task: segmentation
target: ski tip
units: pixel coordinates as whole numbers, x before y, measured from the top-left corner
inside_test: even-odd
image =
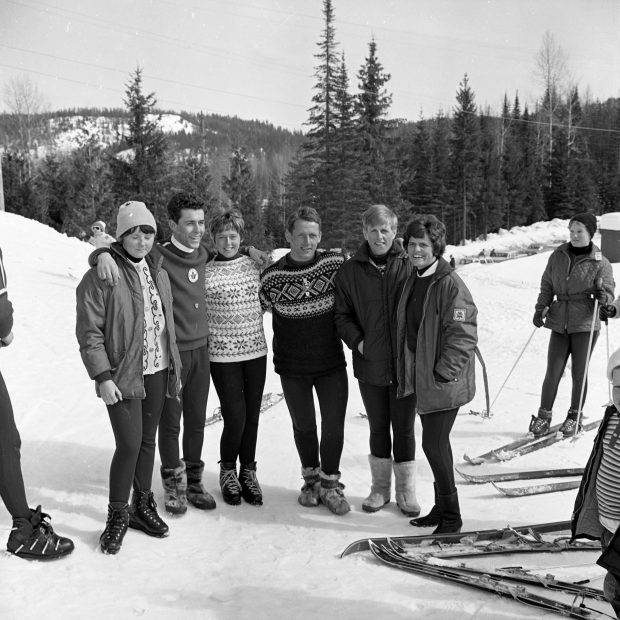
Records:
[[[346,556],[351,555],[358,552],[370,550],[370,539],[361,539],[350,544],[346,547],[340,555],[340,558],[344,558]]]
[[[465,453],[463,456],[463,460],[468,463],[472,465],[479,465],[484,463],[485,459],[481,457],[471,457],[469,456]]]

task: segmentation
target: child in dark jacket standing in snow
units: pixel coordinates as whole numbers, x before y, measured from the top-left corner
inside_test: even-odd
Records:
[[[94,267],[85,274],[77,289],[77,317],[76,332],[82,358],[90,377],[95,380],[97,392],[107,407],[117,446],[111,464],[108,515],[106,526],[100,538],[100,548],[105,553],[115,554],[119,551],[128,527],[141,530],[150,536],[161,537],[168,535],[168,527],[158,515],[151,488],[154,463],[157,428],[166,396],[179,397],[181,364],[175,336],[170,285],[167,273],[148,256],[155,239],[156,221],[143,202],[129,201],[119,207],[116,234],[119,241],[111,246],[112,255],[119,269],[120,277],[117,285],[111,288],[99,278]],[[127,502],[133,484],[133,497],[130,509]]]
[[[597,563],[608,571],[603,586],[605,596],[612,606],[617,617],[620,618],[620,413],[620,349],[610,357],[608,365],[608,378],[613,384],[613,405],[607,407],[583,475],[572,518],[572,535],[573,539],[582,537],[601,541],[603,552]]]
[[[257,479],[255,457],[261,401],[265,382],[267,346],[263,326],[263,314],[258,294],[260,282],[260,269],[253,260],[239,253],[245,223],[239,210],[232,210],[214,216],[208,226],[218,254],[207,265],[205,271],[206,305],[210,336],[208,344],[211,376],[219,397],[224,424],[220,444],[220,486],[225,503],[238,506],[242,498],[251,505],[263,505],[262,491]],[[237,458],[241,465],[237,475]]]
[[[14,521],[7,544],[7,550],[18,557],[37,560],[53,559],[69,555],[75,546],[70,539],[56,535],[49,521],[50,517],[41,511],[41,505],[35,511],[28,507],[20,461],[21,439],[16,425],[11,401],[2,375],[0,372],[0,497]],[[13,342],[13,310],[7,291],[6,275],[0,249],[0,347],[7,347]]]

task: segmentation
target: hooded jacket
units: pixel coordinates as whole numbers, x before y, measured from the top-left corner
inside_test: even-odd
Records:
[[[139,276],[131,262],[124,255],[120,243],[114,243],[109,249],[119,268],[120,279],[116,286],[111,286],[100,280],[95,267],[86,272],[76,290],[77,304],[76,334],[83,362],[91,379],[108,371],[125,399],[142,399],[146,397],[143,375],[143,354],[144,302]],[[167,272],[161,268],[161,256],[155,263],[149,253],[146,260],[160,296],[166,321],[166,333],[169,355],[167,396],[178,397],[180,390],[181,362],[176,342],[170,284]],[[97,383],[96,390],[99,396],[99,387]]]
[[[593,295],[596,280],[600,278],[607,297],[606,303],[611,304],[614,298],[614,285],[613,273],[610,263],[602,254],[598,247],[593,244],[590,254],[576,256],[572,268],[568,242],[558,247],[550,256],[541,280],[540,290],[535,309],[541,311],[549,307],[544,326],[559,333],[590,332],[594,311],[594,300]],[[600,321],[597,313],[595,318],[594,330],[600,330]]]
[[[336,286],[334,319],[339,336],[352,351],[354,375],[359,381],[373,385],[384,386],[396,383],[395,355],[396,321],[395,312],[398,298],[397,294],[412,270],[408,255],[394,243],[388,253],[386,268],[383,274],[371,263],[368,245],[365,241],[354,255],[341,267],[335,279]],[[363,355],[358,351],[358,344],[364,340]]]
[[[398,384],[397,397],[403,397],[415,393],[418,414],[423,414],[460,407],[473,399],[475,392],[475,379],[474,356],[477,343],[477,310],[470,293],[463,281],[443,258],[439,258],[437,268],[430,283],[424,303],[422,319],[419,328],[415,356],[407,344],[407,305],[417,273],[413,273],[405,283],[397,308],[397,376]],[[437,381],[435,373],[445,378],[447,382]]]

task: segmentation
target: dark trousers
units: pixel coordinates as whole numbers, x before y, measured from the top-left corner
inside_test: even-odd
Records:
[[[1,373],[0,374],[0,496],[12,518],[23,517],[29,518],[31,513],[26,498],[20,459],[21,439],[15,421],[10,397]]]
[[[116,447],[110,469],[110,479],[109,502],[127,503],[132,486],[136,491],[147,491],[151,489],[156,443],[156,436],[166,392],[168,370],[166,369],[151,375],[144,375],[145,399],[125,399],[107,407],[115,439]]]
[[[374,456],[380,458],[390,458],[393,454],[395,462],[403,462],[415,460],[415,452],[416,448],[414,431],[415,413],[415,394],[401,399],[396,398],[396,386],[376,386],[358,381],[363,402],[368,418],[370,430],[370,453]]]
[[[605,597],[612,607],[615,613],[617,618],[620,618],[620,580],[612,573],[608,571],[603,584],[603,589]],[[611,542],[614,536],[615,535],[604,528],[601,538],[601,544],[604,551],[607,548]]]
[[[301,377],[280,376],[281,384],[292,421],[295,441],[302,467],[320,467],[326,475],[338,474],[344,441],[344,426],[348,396],[348,381],[346,369],[342,368],[321,376]],[[313,390],[316,391],[321,415],[321,434],[320,443],[318,437]]]
[[[433,474],[438,495],[448,495],[456,491],[453,464],[453,456],[449,436],[458,412],[458,407],[447,410],[420,415],[422,430],[422,447]]]
[[[220,457],[222,462],[236,463],[238,457],[241,464],[251,464],[255,459],[260,410],[266,375],[266,355],[251,360],[227,363],[210,362],[211,376],[219,398],[224,425],[220,442]]]
[[[210,369],[208,349],[206,344],[202,347],[189,351],[180,351],[182,366],[181,379],[182,388],[181,401],[171,398],[166,399],[160,422],[158,442],[161,462],[164,468],[172,469],[180,466],[179,439],[181,432],[181,417],[183,421],[183,435],[182,440],[183,456],[188,462],[201,462],[204,436],[207,403],[210,384]]]
[[[547,368],[542,388],[541,399],[541,408],[551,411],[555,401],[560,381],[570,355],[571,358],[572,391],[570,407],[575,410],[579,409],[582,386],[585,380],[585,385],[583,398],[584,402],[587,390],[587,374],[585,366],[588,353],[589,332],[581,332],[570,334],[563,334],[552,331],[549,342]],[[599,332],[594,331],[591,351],[595,345]]]

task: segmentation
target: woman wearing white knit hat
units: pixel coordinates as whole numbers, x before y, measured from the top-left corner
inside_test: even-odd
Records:
[[[176,344],[172,308],[172,299],[168,274],[150,259],[149,253],[154,243],[157,226],[153,215],[142,202],[129,201],[119,207],[116,234],[118,241],[109,248],[121,274],[118,284],[112,287],[99,280],[95,266],[85,274],[77,289],[77,319],[76,332],[82,358],[91,379],[95,380],[96,391],[107,407],[117,446],[111,464],[108,515],[106,526],[100,538],[100,548],[105,553],[116,554],[119,550],[128,527],[141,530],[150,536],[161,537],[168,535],[168,527],[158,515],[151,488],[155,451],[157,427],[166,396],[177,397],[180,389],[180,358]],[[133,484],[133,496],[130,508],[127,501]]]

